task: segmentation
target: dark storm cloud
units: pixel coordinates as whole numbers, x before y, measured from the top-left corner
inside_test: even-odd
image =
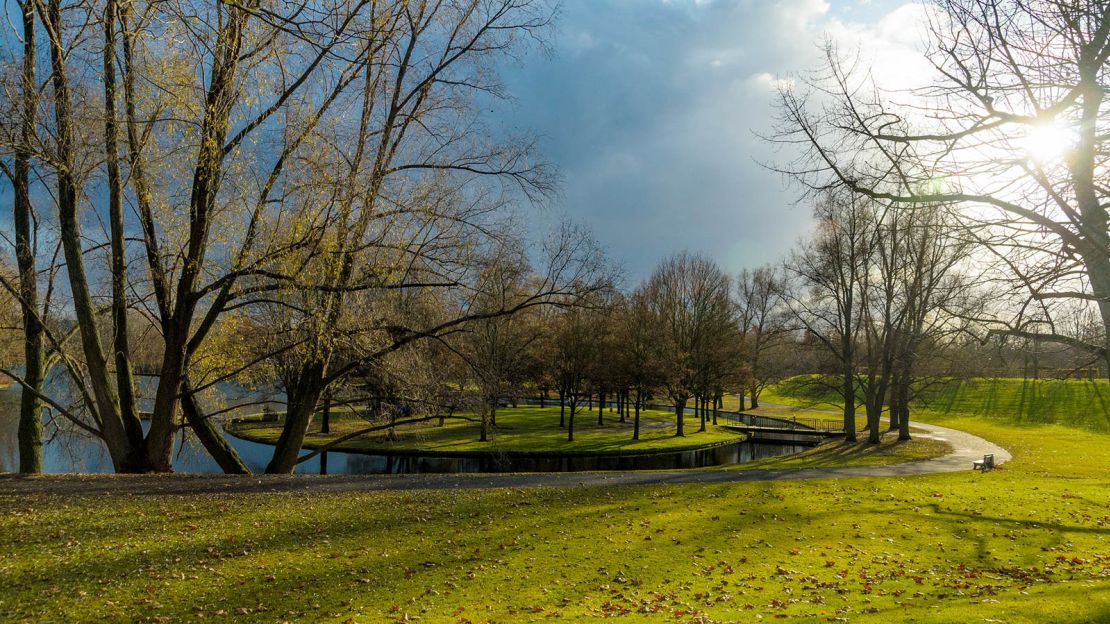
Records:
[[[820,0],[651,1],[615,0],[569,0],[563,4],[552,58],[533,55],[506,71],[506,84],[517,100],[508,122],[542,134],[544,155],[558,165],[563,177],[563,192],[555,208],[591,226],[615,258],[625,264],[634,279],[645,275],[662,255],[681,249],[704,250],[730,270],[777,259],[804,230],[809,218],[807,207],[793,205],[796,191],[758,164],[775,159],[772,150],[752,133],[767,129],[774,113],[772,78],[813,67],[826,31],[848,32],[852,20],[879,13],[870,3],[851,2],[832,8]]]

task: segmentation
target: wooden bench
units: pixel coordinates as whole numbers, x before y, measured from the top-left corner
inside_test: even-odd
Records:
[[[982,460],[977,460],[973,461],[973,470],[981,470],[985,472],[992,470],[994,466],[994,454],[985,454]]]

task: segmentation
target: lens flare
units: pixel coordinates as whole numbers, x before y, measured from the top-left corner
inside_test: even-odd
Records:
[[[1022,139],[1022,147],[1027,158],[1042,164],[1063,160],[1075,147],[1078,138],[1076,132],[1068,126],[1060,123],[1048,123],[1028,127]]]

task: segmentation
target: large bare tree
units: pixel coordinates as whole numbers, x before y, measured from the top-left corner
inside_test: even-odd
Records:
[[[843,402],[843,425],[848,442],[856,442],[857,374],[862,365],[859,344],[864,323],[863,312],[865,301],[859,289],[871,270],[875,253],[875,224],[877,216],[874,203],[846,192],[833,190],[823,195],[815,208],[816,228],[811,241],[802,244],[786,263],[787,272],[797,286],[787,291],[787,300],[792,314],[809,337],[824,348],[837,363],[840,382],[835,388]]]
[[[1006,0],[941,0],[928,4],[928,47],[925,53],[934,71],[926,84],[907,93],[885,89],[862,64],[830,46],[823,69],[781,89],[781,123],[774,139],[800,148],[798,160],[777,166],[814,191],[839,185],[902,210],[928,205],[955,206],[972,226],[965,235],[979,242],[980,253],[994,256],[1020,300],[992,316],[991,331],[1024,338],[1055,341],[1083,349],[1103,362],[1110,353],[1110,253],[1105,175],[1110,125],[1106,101],[1110,47],[1110,1]],[[1081,338],[1059,331],[1052,319],[1058,302],[1066,301],[1095,307],[1103,325],[1099,334]]]

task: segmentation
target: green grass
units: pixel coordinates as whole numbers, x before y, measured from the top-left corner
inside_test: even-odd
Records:
[[[784,617],[792,621],[909,622],[1104,622],[1110,613],[1110,488],[1104,474],[1110,458],[1105,434],[1059,431],[1062,441],[989,422],[981,429],[1017,451],[1015,461],[985,475],[972,472],[923,477],[615,488],[113,497],[0,497],[0,619],[35,621],[190,621],[201,618],[256,622],[302,621],[370,622],[415,620],[431,622],[577,621],[628,612],[627,621],[751,621]],[[1067,453],[1089,447],[1082,459]]]
[[[1096,431],[1110,432],[1110,381],[1002,378],[974,378],[933,384],[924,389],[914,404],[916,411],[938,415],[971,415],[1017,424],[1059,424]],[[835,409],[840,405],[839,396],[825,385],[814,383],[813,377],[798,377],[769,388],[763,392],[763,400],[774,403],[802,404]]]
[[[355,438],[333,448],[368,452],[391,450],[421,450],[443,452],[507,451],[561,451],[584,452],[637,451],[693,447],[739,439],[742,434],[708,423],[706,432],[699,432],[699,419],[688,414],[685,419],[685,437],[675,437],[675,415],[671,412],[647,410],[641,412],[640,440],[632,440],[633,426],[631,419],[621,424],[615,412],[605,411],[603,425],[597,425],[597,411],[580,410],[575,417],[575,440],[568,443],[566,429],[559,427],[559,407],[500,408],[497,413],[497,425],[487,442],[479,442],[480,424],[465,420],[449,420],[441,427],[435,422],[398,426],[396,441],[387,440],[385,432],[376,432]],[[319,433],[319,423],[314,423],[305,441],[305,448],[315,448],[345,434],[367,427],[368,423],[350,412],[333,413],[329,434]],[[235,434],[254,441],[275,443],[281,433],[280,424],[248,422],[235,427]],[[460,414],[469,418],[478,418],[473,414]]]
[[[848,443],[838,439],[832,439],[812,449],[792,455],[737,464],[728,468],[737,469],[828,468],[854,466],[874,466],[898,464],[928,459],[945,455],[951,451],[951,447],[948,443],[926,437],[916,437],[907,441],[897,441],[897,432],[883,432],[881,444],[874,445],[863,442]]]
[[[0,621],[144,621],[507,622],[585,621],[613,615],[626,622],[748,622],[780,620],[801,622],[1074,624],[1110,622],[1110,434],[1058,424],[1029,423],[1015,416],[922,412],[921,419],[979,434],[1011,450],[1015,459],[987,474],[968,472],[913,477],[596,488],[461,490],[437,491],[64,497],[41,495],[0,498]],[[802,458],[777,460],[784,467]]]
[[[791,455],[737,464],[728,468],[739,470],[773,468],[830,468],[835,467],[891,465],[943,456],[952,450],[946,442],[919,435],[908,441],[897,441],[897,432],[884,431],[879,445],[869,444],[862,440],[856,443],[850,443],[838,438],[829,439],[813,449]],[[778,405],[762,405],[758,408],[745,410],[751,414],[788,419],[795,418],[837,419],[838,415],[829,411],[798,406]],[[921,429],[911,427],[911,433],[922,434]]]

